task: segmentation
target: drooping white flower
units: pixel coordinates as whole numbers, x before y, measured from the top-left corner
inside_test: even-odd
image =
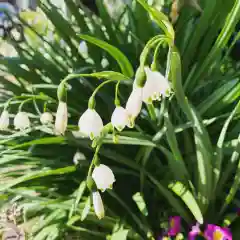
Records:
[[[9,121],[10,123],[9,118],[9,112],[7,110],[3,110],[3,111],[0,117],[0,130],[7,130],[9,126]]]
[[[53,115],[49,112],[45,112],[41,115],[40,120],[40,122],[44,125],[48,124],[53,122]]]
[[[169,82],[160,72],[154,71],[147,67],[145,67],[145,71],[147,76],[147,79],[145,84],[143,88],[143,93],[142,98],[144,102],[149,103],[155,100],[160,100],[162,95],[164,97],[169,95],[171,89],[170,86]]]
[[[58,107],[56,115],[55,124],[55,133],[58,135],[63,135],[65,132],[67,127],[68,119],[68,115],[67,106],[66,102],[60,101]]]
[[[103,164],[99,164],[101,165],[95,167],[92,174],[92,177],[96,184],[97,188],[103,191],[104,191],[109,188],[110,189],[111,189],[113,184],[116,180],[115,181],[115,177],[111,169],[107,166]]]
[[[135,119],[139,114],[141,110],[142,106],[142,88],[141,88],[136,85],[132,87],[134,88],[133,89],[127,101],[126,105],[126,109],[129,117],[130,123],[129,125],[132,126]]]
[[[100,136],[100,134],[103,128],[103,122],[99,114],[93,109],[87,109],[82,115],[79,120],[78,124],[80,131],[80,132],[89,137],[91,138],[89,139],[93,139],[96,137]]]
[[[14,125],[16,129],[23,130],[30,127],[30,121],[27,113],[25,112],[18,112],[14,119]]]
[[[104,218],[105,214],[104,206],[102,200],[100,193],[97,191],[96,191],[92,193],[92,198],[93,202],[94,210],[98,218],[100,219]]]
[[[120,106],[117,106],[114,111],[111,118],[111,122],[112,124],[117,130],[122,131],[128,123],[128,113],[126,109]]]

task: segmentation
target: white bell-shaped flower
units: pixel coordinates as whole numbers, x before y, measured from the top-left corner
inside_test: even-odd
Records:
[[[104,206],[103,203],[100,193],[97,191],[96,191],[92,193],[92,197],[94,209],[95,213],[99,219],[100,219],[104,218],[105,214]]]
[[[99,164],[101,165],[95,167],[92,174],[92,177],[96,184],[97,188],[103,191],[104,191],[107,189],[111,189],[113,184],[116,180],[115,181],[115,177],[111,169],[107,166],[103,164]]]
[[[122,131],[128,123],[128,113],[126,109],[120,106],[117,106],[114,111],[111,118],[111,122],[114,127],[119,131]]]
[[[16,129],[23,130],[30,127],[30,121],[27,113],[25,112],[18,112],[14,119],[14,125]]]
[[[44,125],[46,125],[53,122],[53,115],[49,112],[45,112],[41,115],[40,120],[40,122]]]
[[[147,79],[145,84],[143,88],[143,93],[142,98],[144,102],[149,103],[150,103],[155,100],[160,100],[162,95],[163,97],[168,96],[171,90],[169,82],[160,72],[154,71],[147,67],[145,67],[145,71],[147,76]]]
[[[96,137],[100,136],[100,134],[103,128],[103,122],[99,114],[93,109],[87,109],[82,115],[79,120],[78,124],[80,131],[80,132],[89,137],[91,138],[89,139],[93,139]]]
[[[68,119],[68,115],[67,106],[66,102],[64,102],[60,101],[58,107],[56,115],[55,124],[55,133],[58,135],[63,135],[65,132],[67,127]]]
[[[139,114],[141,110],[142,106],[142,88],[141,88],[134,84],[133,89],[128,99],[126,104],[126,108],[128,115],[130,124],[129,125],[129,126],[133,126],[133,123],[135,119]]]
[[[0,117],[0,130],[6,130],[8,129],[10,120],[9,119],[9,112],[7,110],[3,110],[3,111]]]

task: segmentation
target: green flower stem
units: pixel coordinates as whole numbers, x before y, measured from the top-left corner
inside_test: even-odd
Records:
[[[153,61],[151,65],[151,70],[155,71],[156,69],[157,71],[157,59],[159,51],[160,48],[164,40],[162,39],[160,40],[159,41],[159,42],[156,48],[155,49],[153,59]]]
[[[49,100],[53,101],[53,99],[47,96],[35,95],[25,94],[27,95],[15,96],[11,98],[7,101],[5,106],[4,109],[10,108],[9,107],[9,106],[13,100],[24,99],[30,99],[32,100],[34,98],[38,100],[42,100],[44,101]]]
[[[119,89],[120,81],[118,81],[115,87],[115,102],[114,100],[115,106],[120,106],[120,101],[118,95]]]
[[[150,50],[161,40],[165,38],[167,38],[163,35],[158,35],[154,37],[148,41],[143,50],[140,56],[140,68],[144,68],[146,60]]]
[[[94,109],[95,107],[95,96],[100,89],[104,86],[112,82],[114,82],[117,80],[107,80],[103,82],[94,90],[94,91],[89,99],[88,107],[91,109]]]
[[[172,40],[168,37],[164,35],[158,35],[154,37],[148,41],[143,50],[140,56],[140,66],[141,68],[145,66],[145,63],[150,50],[157,44],[158,44],[160,41],[162,45],[162,42],[167,42],[169,46],[172,46]]]
[[[18,111],[21,112],[23,107],[25,103],[32,101],[33,101],[33,98],[29,98],[25,100],[19,105]]]
[[[99,151],[101,147],[101,144],[97,146],[95,151],[94,156],[89,168],[87,178],[91,176],[93,168],[95,164],[94,158],[97,157]]]

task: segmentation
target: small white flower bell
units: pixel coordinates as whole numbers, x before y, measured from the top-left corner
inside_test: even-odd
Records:
[[[93,139],[96,137],[100,136],[100,134],[103,128],[103,122],[99,114],[93,109],[87,109],[82,115],[79,120],[78,124],[80,131],[80,132],[89,137],[91,138],[89,139]]]
[[[96,184],[97,188],[103,191],[104,191],[107,189],[111,189],[113,184],[116,180],[115,181],[115,177],[111,169],[107,166],[103,164],[99,164],[101,165],[95,167],[92,174],[92,177]]]
[[[0,130],[7,130],[9,126],[9,121],[10,123],[9,118],[9,112],[7,110],[3,110],[3,111],[0,117]]]
[[[97,191],[96,191],[92,193],[92,197],[94,209],[95,213],[99,219],[100,219],[104,218],[105,214],[104,206],[102,200],[100,193]]]
[[[58,135],[63,135],[65,132],[67,127],[68,119],[68,115],[67,106],[66,102],[60,101],[58,107],[56,115],[55,124],[55,133]]]
[[[156,71],[152,71],[149,67],[145,67],[145,71],[147,76],[147,79],[145,84],[143,88],[143,94],[142,98],[145,103],[150,103],[155,100],[160,100],[162,95],[164,97],[169,95],[171,89],[168,81],[161,73]]]
[[[14,119],[14,125],[16,129],[23,130],[30,127],[30,121],[27,113],[25,112],[18,112]]]
[[[41,115],[40,120],[40,122],[44,125],[46,125],[53,122],[53,115],[49,112],[45,112]]]
[[[139,114],[141,110],[142,106],[142,88],[139,87],[135,85],[134,87],[133,85],[133,89],[127,101],[126,105],[126,109],[129,117],[130,123],[129,125],[132,126],[135,119]]]
[[[118,131],[122,131],[128,123],[128,114],[127,110],[120,106],[117,106],[114,111],[111,118],[111,122],[112,124]]]

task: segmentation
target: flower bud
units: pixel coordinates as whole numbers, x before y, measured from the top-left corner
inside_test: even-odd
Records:
[[[128,123],[128,112],[123,107],[119,106],[117,106],[114,111],[111,118],[111,122],[114,127],[119,131],[122,131]]]
[[[67,127],[68,119],[68,115],[67,106],[66,102],[64,102],[60,101],[58,107],[56,115],[55,124],[55,133],[58,135],[63,135],[65,132]]]
[[[99,137],[101,132],[103,128],[103,124],[102,120],[100,116],[95,110],[96,109],[87,109],[82,115],[79,120],[78,124],[80,131],[80,132],[89,137],[90,137],[91,140],[97,137]]]
[[[41,115],[40,120],[40,122],[44,125],[46,125],[53,122],[53,115],[49,112],[45,112]]]
[[[25,112],[18,112],[14,119],[14,125],[16,129],[23,130],[30,127],[30,121],[27,113]]]
[[[145,83],[146,79],[146,72],[145,74],[144,68],[140,67],[139,67],[136,72],[135,81],[137,86],[139,87],[143,87]]]
[[[0,130],[7,130],[9,126],[9,121],[10,123],[9,118],[9,112],[7,110],[3,110],[3,111],[0,117]]]
[[[107,189],[111,189],[113,184],[116,180],[115,181],[115,177],[111,169],[107,166],[103,164],[99,164],[101,165],[95,167],[92,174],[92,177],[96,184],[97,188],[103,191],[104,191]]]
[[[93,201],[94,210],[98,218],[100,219],[104,218],[105,214],[104,206],[102,200],[100,193],[97,191],[96,191],[92,193],[92,197]]]
[[[142,106],[142,88],[135,86],[134,86],[132,91],[128,99],[126,104],[126,108],[130,122],[130,123],[133,123],[135,119],[139,114],[141,110]],[[131,125],[133,124],[129,124]]]

